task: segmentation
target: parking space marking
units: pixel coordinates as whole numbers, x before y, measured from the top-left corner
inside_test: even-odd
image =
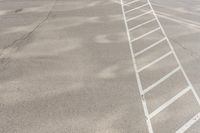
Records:
[[[156,20],[154,17],[153,19],[151,19],[143,23],[129,29],[129,31],[131,31],[138,28],[143,26]]]
[[[150,67],[155,64],[167,57],[171,55],[172,55],[172,53],[174,52],[170,51],[169,52],[160,57],[148,64],[141,68],[137,70],[138,73],[143,71],[149,67]]]
[[[172,104],[181,97],[185,94],[191,90],[190,87],[187,87],[187,88],[183,90],[176,95],[168,101],[159,107],[149,115],[150,119],[157,115],[159,113],[166,108]]]
[[[143,94],[145,94],[160,84],[165,81],[169,78],[174,74],[180,70],[180,67],[177,67],[177,68],[173,70],[162,78],[157,81],[151,85],[146,89],[144,89]]]
[[[123,3],[124,6],[129,6],[127,5],[133,4],[142,0],[135,0],[127,3]]]
[[[135,54],[135,58],[136,57],[140,55],[154,47],[160,44],[162,44],[160,43],[166,40],[166,37],[164,37],[164,38],[154,43],[140,51]]]
[[[143,107],[145,115],[149,133],[153,133],[153,128],[151,123],[151,119],[163,110],[169,106],[186,93],[190,91],[191,90],[194,97],[200,106],[200,101],[199,97],[194,89],[192,84],[186,74],[176,54],[174,49],[165,32],[151,4],[150,0],[146,0],[150,8],[150,11],[145,11],[141,14],[130,18],[129,19],[126,17],[126,13],[123,6],[127,6],[127,4],[123,4],[123,0],[121,0],[121,5],[125,24],[128,38],[129,42],[129,46],[131,53],[132,60],[136,75],[137,82],[141,97]],[[135,55],[133,51],[133,45],[132,43],[138,40],[143,38],[148,35],[156,31],[160,29],[164,38],[165,38],[170,49],[170,52],[152,62],[140,69],[137,68],[136,60]],[[184,89],[165,103],[156,109],[150,114],[149,114],[146,102],[145,95],[145,94],[156,86],[168,79],[171,75],[175,74],[175,73],[180,70],[181,71],[188,85],[188,87]],[[143,90],[142,84],[139,73],[141,72],[152,65],[163,59],[172,54],[175,59],[175,61],[178,65],[178,67],[162,78],[160,79],[145,90]],[[130,29],[132,29],[128,27],[128,22],[137,19],[146,15],[151,15],[149,14],[153,15],[157,23],[158,26],[159,27],[146,33],[132,40],[131,39]],[[136,53],[138,55],[145,52],[150,49],[154,46],[158,45],[161,42],[165,40],[161,38],[161,40],[155,43],[150,46],[143,49],[142,52]],[[146,24],[141,24],[139,25],[143,26]],[[183,127],[179,129],[187,129]],[[141,9],[138,6],[137,10]],[[186,126],[191,125],[186,123]],[[134,4],[136,2],[134,1],[133,1]],[[129,2],[129,4],[132,3],[132,2]],[[187,123],[191,123],[190,121]]]
[[[146,6],[149,4],[147,3],[145,4],[144,4],[140,6],[127,11],[125,11],[125,15],[126,14],[128,13],[136,10]]]
[[[145,12],[137,16],[133,17],[129,19],[127,19],[127,23],[128,22],[141,17],[146,15],[152,13],[152,10]]]
[[[161,29],[159,26],[158,28],[156,28],[138,37],[133,39],[132,41],[131,39],[131,43],[133,43],[133,42],[138,40],[148,35]]]
[[[124,8],[124,4],[123,0],[121,0],[121,5],[123,16],[126,29],[127,33],[127,35],[129,42],[129,46],[131,54],[133,65],[134,69],[137,70],[136,61],[134,56],[133,47],[131,42],[131,38],[128,28],[129,30],[127,21]],[[149,113],[147,107],[146,101],[144,97],[144,96],[139,97],[141,98],[142,103],[144,112],[146,119],[146,121],[149,133],[153,133],[152,125],[150,120],[149,117]],[[138,87],[139,89],[141,95],[143,91],[142,89],[142,86],[140,78],[139,73],[136,73],[136,78],[138,85]]]

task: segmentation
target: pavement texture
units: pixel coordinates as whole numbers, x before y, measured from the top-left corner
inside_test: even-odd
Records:
[[[143,109],[133,66],[125,27],[120,2],[119,0],[0,0],[0,110],[0,133],[146,133],[148,132]],[[179,1],[169,0],[152,0],[152,4],[187,74],[199,96],[200,96],[200,52],[199,54],[200,46],[200,2],[197,0],[183,0]],[[192,100],[190,94],[186,94],[186,98],[182,99],[176,104],[152,121],[156,133],[172,133],[171,129],[178,128],[172,126],[179,126],[185,122],[183,120],[175,121],[180,117],[190,118],[197,109]],[[171,93],[168,95],[161,95],[164,93],[177,91],[185,84],[178,84],[181,78],[175,77],[170,81],[171,87],[165,86],[161,90],[157,89],[146,98],[152,102],[148,104],[150,110],[153,110],[165,101]],[[199,129],[200,120],[187,133],[198,133]],[[141,57],[140,66],[150,58]],[[170,67],[171,63],[167,61],[160,66]],[[148,85],[150,80],[143,79]],[[185,105],[185,111],[180,106]]]

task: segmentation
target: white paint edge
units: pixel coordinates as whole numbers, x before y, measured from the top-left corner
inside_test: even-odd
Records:
[[[143,98],[145,97],[141,95],[143,91],[142,89],[142,85],[141,83],[139,74],[136,72],[137,68],[135,59],[133,50],[130,36],[128,25],[126,19],[124,8],[123,0],[121,0],[121,5],[123,16],[126,29],[128,39],[129,43],[129,46],[131,54],[133,66],[136,73],[136,78],[139,90],[141,97],[140,96],[142,103],[144,112],[146,117],[146,121],[148,128],[149,133],[153,133],[153,131],[150,119],[149,118],[149,114],[145,98]]]
[[[193,117],[185,124],[179,129],[175,132],[177,133],[184,133],[185,132],[192,126],[200,119],[200,112]]]

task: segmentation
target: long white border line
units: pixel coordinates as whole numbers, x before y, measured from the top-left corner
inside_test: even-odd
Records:
[[[157,20],[158,24],[160,27],[162,32],[166,38],[167,41],[169,45],[171,50],[172,50],[174,56],[178,64],[181,68],[182,73],[183,71],[184,77],[185,77],[187,82],[191,87],[193,93],[199,105],[200,105],[200,100],[195,90],[194,89],[194,88],[188,77],[185,72],[178,58],[172,45],[171,42],[170,42],[168,37],[167,36],[167,35],[164,30],[163,27],[160,22],[152,6],[150,2],[150,0],[147,0],[147,2],[148,2],[150,7],[152,10],[153,15],[154,15]]]
[[[158,23],[161,28],[161,30],[164,36],[165,36],[168,38],[166,38],[171,50],[173,51],[173,54],[178,64],[179,65],[182,72],[186,80],[189,85],[191,90],[199,105],[200,107],[200,101],[199,97],[196,92],[191,82],[185,72],[178,58],[172,45],[170,41],[169,42],[169,38],[167,36],[167,35],[164,30],[157,16],[157,15],[154,10],[151,4],[150,0],[147,0],[147,3],[148,1],[150,7],[152,10],[153,15],[154,15],[157,20]],[[189,127],[190,127],[195,123],[190,123]],[[185,124],[184,126],[181,128],[184,128]],[[183,132],[185,132],[184,130]]]
[[[171,43],[168,38],[159,20],[150,2],[150,0],[147,0],[147,2],[148,2],[153,14],[157,21],[159,25],[164,36],[165,36],[169,46],[172,51],[173,54],[184,76],[192,91],[192,92],[196,99],[199,105],[200,105],[200,101],[198,96],[192,85],[185,72],[175,52],[174,48],[173,48]],[[153,132],[152,126],[151,124],[149,115],[146,103],[144,96],[143,94],[142,96],[142,92],[143,92],[141,83],[140,78],[138,73],[136,71],[136,76],[140,92],[143,106],[144,111],[147,118],[147,123],[149,131],[149,132]],[[128,32],[129,30],[126,18],[125,13],[124,7],[123,0],[121,0],[122,10],[124,17],[127,33],[129,41],[130,49],[131,49],[131,53],[133,61],[134,68],[137,70],[137,67],[135,61],[135,57],[133,52],[132,45],[130,42],[130,33]],[[188,124],[186,124],[188,128],[189,127],[193,125],[192,124],[188,126]],[[190,123],[189,121],[188,123]]]
[[[194,22],[183,18],[178,18],[180,17],[170,15],[159,11],[156,11],[156,12],[158,16],[164,18],[162,19],[170,20],[174,22],[176,22],[182,24],[188,25],[188,27],[198,30],[196,29],[197,27],[199,31],[200,28],[200,25],[198,24],[192,23]]]
[[[185,24],[194,28],[200,28],[200,23],[199,23],[195,21],[190,20],[183,18],[178,17],[167,13],[162,11],[163,12],[159,11],[156,11],[156,12],[159,17],[163,17],[164,18],[178,23]],[[165,7],[164,7],[153,2],[152,1],[152,5],[155,6],[159,7],[160,8],[167,8]],[[171,10],[173,10],[171,8],[167,7],[168,8]],[[196,13],[195,15],[197,15]],[[192,15],[192,12],[191,13]]]
[[[136,62],[134,54],[133,49],[131,42],[131,39],[129,31],[128,25],[126,21],[126,18],[125,13],[123,0],[121,0],[121,6],[124,19],[124,21],[125,25],[128,38],[130,51],[131,53],[132,60],[134,69],[135,69],[136,77],[138,85],[138,86],[140,93],[143,107],[146,118],[146,120],[148,128],[149,133],[153,133],[153,131],[150,119],[149,118],[149,114],[146,102],[144,95],[142,95],[143,91],[142,89],[142,85],[140,79],[139,72],[138,74],[136,70],[137,70]]]

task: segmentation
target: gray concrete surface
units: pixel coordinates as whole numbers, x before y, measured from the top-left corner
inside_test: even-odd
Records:
[[[147,127],[134,72],[124,23],[121,8],[120,1],[116,0],[27,0],[0,0],[0,78],[0,133],[147,133]],[[179,1],[169,0],[152,0],[152,3],[176,51],[185,70],[199,96],[200,94],[200,69],[199,65],[200,57],[199,52],[200,48],[199,44],[200,40],[200,19],[199,14],[200,2],[197,0],[183,0]],[[175,120],[178,117],[192,117],[187,113],[197,109],[191,103],[188,97],[179,101],[178,105],[187,105],[183,111],[177,106],[173,106],[169,109],[165,111],[163,115],[156,117],[153,123],[157,132],[171,132],[168,129],[177,124]],[[155,93],[146,98],[154,102],[148,104],[152,110],[158,105],[165,101],[168,96],[162,97],[161,92],[167,92],[167,85],[162,91],[158,89]],[[177,87],[182,87],[183,84],[177,84],[179,78],[175,76],[171,86]],[[187,132],[198,133],[199,129],[199,122]],[[176,90],[172,89],[168,91],[173,92]],[[160,123],[165,123],[161,127]]]

